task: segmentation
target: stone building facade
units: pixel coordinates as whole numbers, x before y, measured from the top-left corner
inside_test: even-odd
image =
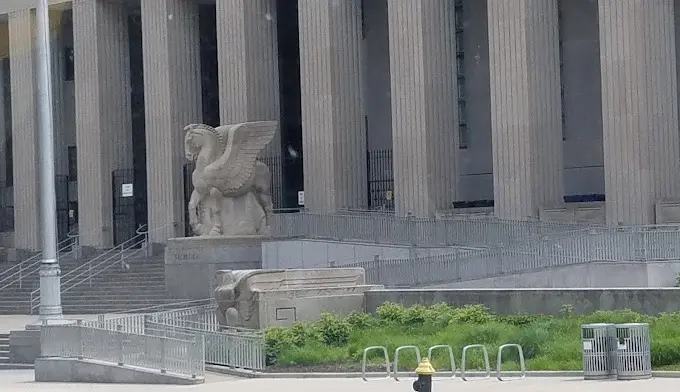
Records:
[[[54,2],[50,12],[60,228],[61,235],[78,228],[82,245],[105,249],[130,237],[140,224],[148,224],[154,241],[184,235],[185,169],[182,128],[189,123],[230,123],[253,120],[280,120],[280,137],[262,157],[274,168],[279,208],[297,207],[297,191],[304,191],[304,207],[321,211],[386,208],[398,215],[432,216],[441,211],[468,205],[492,205],[495,216],[514,220],[538,216],[547,209],[565,209],[565,202],[590,201],[597,219],[613,224],[651,224],[660,221],[654,207],[660,202],[677,200],[680,195],[680,138],[678,123],[678,0],[77,0]],[[7,0],[0,3],[0,105],[0,229],[3,245],[28,250],[40,249],[35,105],[34,0]]]

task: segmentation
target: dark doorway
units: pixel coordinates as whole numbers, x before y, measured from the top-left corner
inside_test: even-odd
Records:
[[[138,209],[143,207],[141,205],[138,207],[134,196],[135,192],[134,187],[135,181],[134,177],[135,171],[131,169],[126,169],[122,170],[117,170],[112,172],[113,207],[113,236],[114,246],[122,243],[134,237],[140,224],[137,217],[142,215]],[[144,216],[146,216],[146,211],[142,211]]]
[[[300,72],[298,5],[298,0],[277,0],[277,37],[278,44],[280,107],[282,152],[283,162],[282,161],[283,186],[281,191],[283,200],[282,207],[287,208],[298,208],[297,192],[304,189],[303,167]]]
[[[199,12],[200,59],[202,102],[202,112],[203,122],[208,125],[215,127],[220,125],[219,104],[218,63],[217,40],[216,17],[216,8],[215,4],[200,5]]]
[[[138,7],[130,11],[129,20],[131,87],[132,140],[133,152],[133,171],[132,176],[134,192],[135,214],[134,220],[138,226],[147,223],[147,189],[146,156],[145,115],[143,62],[142,41],[141,11]]]

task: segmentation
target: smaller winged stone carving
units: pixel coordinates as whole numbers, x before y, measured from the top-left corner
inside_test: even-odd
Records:
[[[192,176],[193,191],[188,206],[190,223],[194,232],[198,235],[208,235],[215,236],[224,235],[224,228],[226,224],[233,226],[242,223],[237,221],[245,219],[247,207],[247,197],[252,195],[262,212],[264,222],[258,222],[252,226],[260,228],[257,233],[262,232],[261,227],[268,227],[273,207],[271,195],[271,174],[267,165],[257,159],[259,154],[275,137],[278,125],[276,121],[260,121],[214,127],[202,124],[191,124],[185,127],[185,157],[196,164]],[[223,210],[225,200],[231,201],[232,212],[225,217]],[[228,234],[250,234],[231,231]]]

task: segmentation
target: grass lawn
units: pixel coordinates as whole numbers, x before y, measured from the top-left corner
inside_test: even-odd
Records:
[[[569,306],[564,306],[561,316],[527,315],[498,316],[490,313],[482,306],[476,304],[455,309],[445,304],[437,304],[429,307],[419,306],[408,308],[392,303],[386,303],[377,309],[376,316],[355,311],[344,319],[327,313],[316,323],[297,322],[291,327],[273,327],[266,330],[268,371],[359,371],[364,348],[371,346],[386,346],[392,362],[395,348],[405,345],[417,345],[422,356],[427,356],[428,347],[444,344],[453,347],[455,362],[459,369],[463,345],[484,344],[488,350],[491,367],[495,368],[498,346],[507,343],[517,343],[523,347],[527,370],[582,370],[580,328],[582,324],[603,322],[612,323],[645,322],[650,325],[652,362],[654,370],[680,370],[680,312],[663,314],[655,317],[639,314],[629,310],[613,311],[600,311],[587,315],[573,315]],[[450,370],[449,352],[443,348],[433,352],[431,361],[437,370]],[[417,365],[413,351],[405,350],[399,353],[399,369],[413,370]],[[519,368],[517,351],[509,347],[504,352],[503,369],[511,370]],[[483,368],[482,350],[470,349],[466,363],[468,369]],[[384,355],[379,351],[372,351],[369,356],[370,370],[384,370]]]

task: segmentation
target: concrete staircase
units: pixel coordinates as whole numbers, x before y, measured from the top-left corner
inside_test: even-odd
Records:
[[[10,361],[10,352],[9,339],[9,335],[10,334],[6,333],[4,334],[0,334],[0,364],[8,364]]]
[[[102,267],[93,271],[97,274],[89,280],[62,293],[63,314],[93,314],[117,312],[175,303],[183,300],[177,299],[171,299],[166,295],[164,272],[164,262],[163,257],[145,257],[140,254],[124,259],[124,267],[121,262],[107,263],[108,269],[101,271]],[[17,283],[0,291],[0,314],[28,314],[30,310],[30,293],[39,287],[39,275],[34,273],[23,279],[21,286]],[[88,261],[69,256],[59,260],[62,272],[62,291],[68,288],[69,284],[65,284],[71,278],[66,274]],[[0,266],[0,271],[11,266],[3,262]],[[88,274],[75,280],[72,283],[85,279]],[[33,311],[37,315],[37,308]]]

